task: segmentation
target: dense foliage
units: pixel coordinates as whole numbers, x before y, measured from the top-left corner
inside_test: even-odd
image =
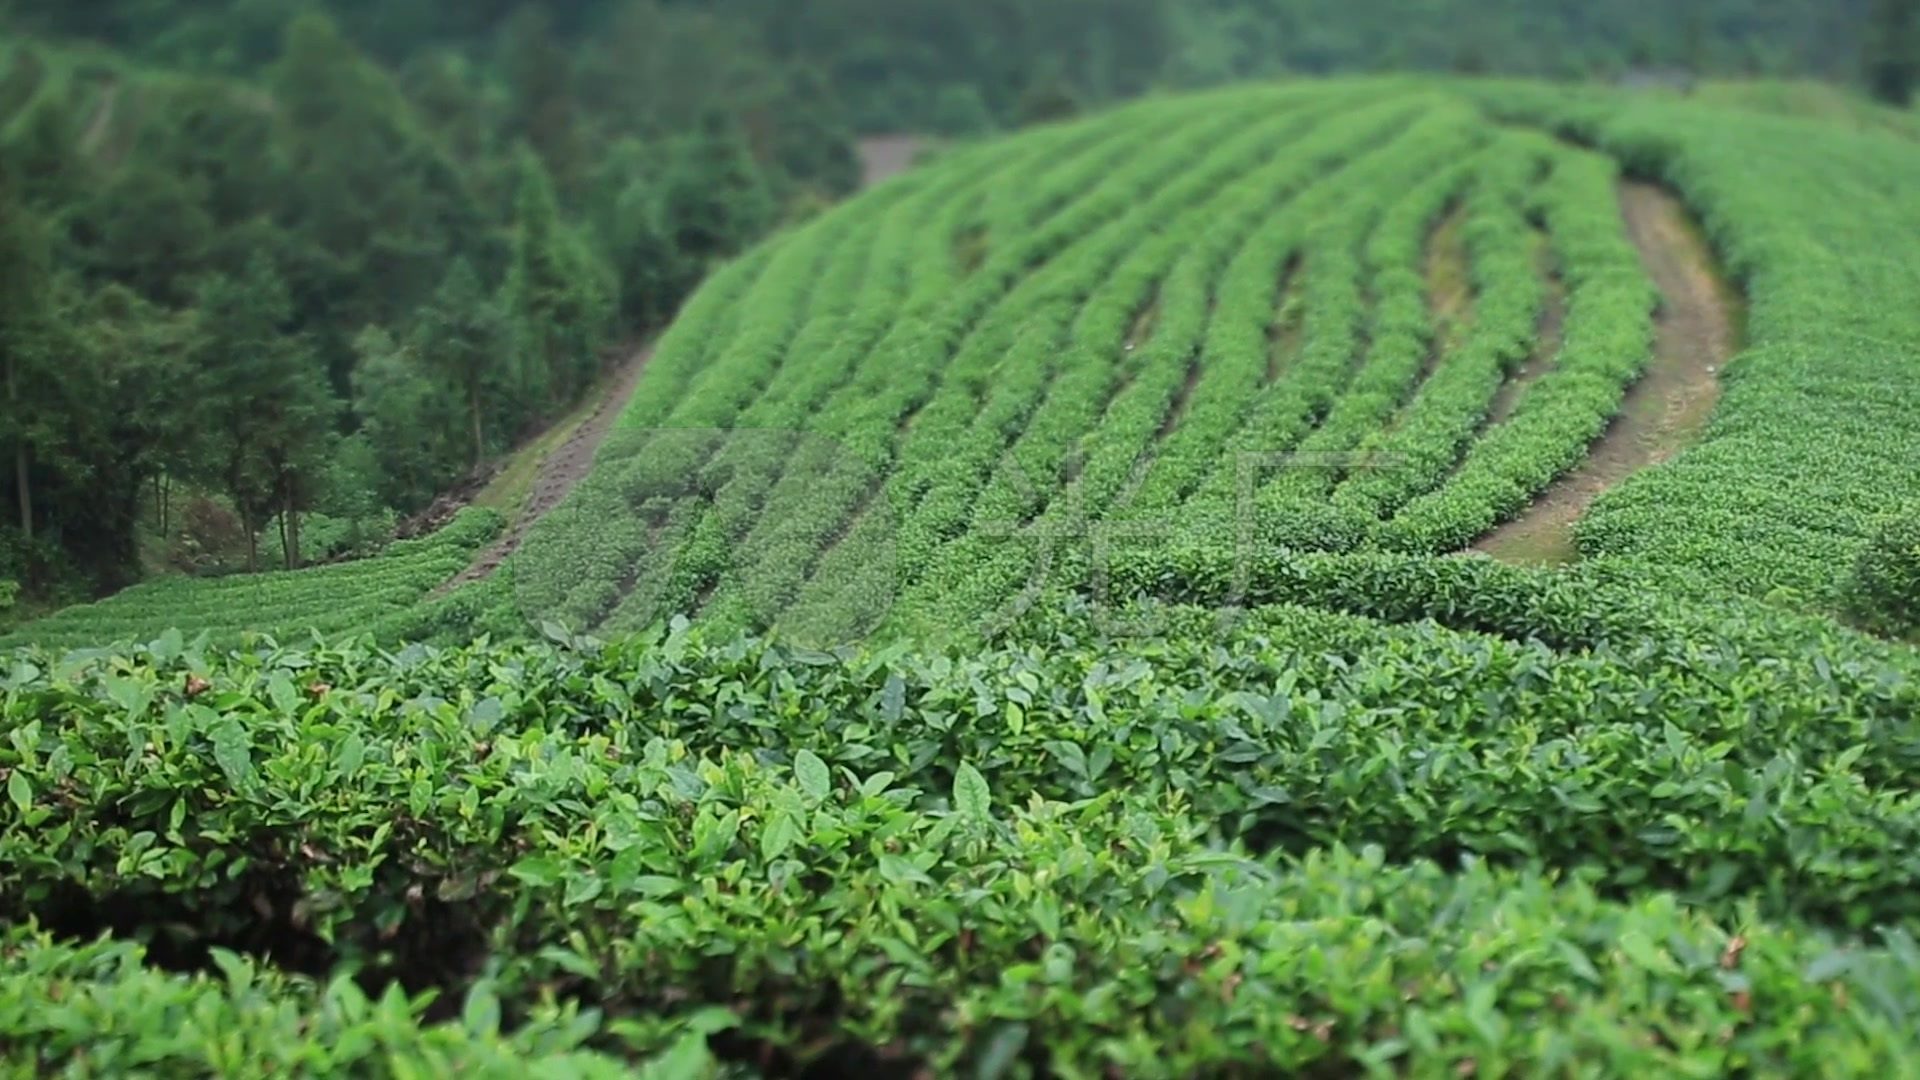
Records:
[[[506,0],[448,4],[424,0],[327,0],[326,6],[362,45],[395,63],[437,47],[470,48],[509,28],[518,34],[537,24],[564,44],[594,41],[611,29],[645,22],[654,41],[633,42],[634,74],[663,88],[669,73],[712,87],[764,67],[800,64],[817,74],[863,126],[885,129],[965,128],[994,120],[1030,119],[1078,101],[1105,101],[1165,82],[1187,85],[1275,75],[1412,69],[1584,76],[1679,69],[1703,73],[1803,73],[1887,83],[1916,58],[1910,0],[1692,0],[1680,4],[1649,0],[1586,4],[1566,0],[1342,0],[1003,0],[959,5],[931,0],[553,0],[535,4]],[[261,63],[270,54],[277,22],[299,6],[294,0],[170,0],[74,5],[51,0],[14,0],[15,18],[26,25],[113,41],[169,63],[210,64],[231,70]],[[685,49],[718,38],[727,44],[725,72],[703,73]]]
[[[389,1072],[420,1058],[486,1066],[501,1054],[687,1055],[690,1076],[709,1052],[766,1073],[857,1067],[1002,1075],[1247,1074],[1312,1068],[1441,1074],[1557,1071],[1577,1060],[1609,1074],[1771,1072],[1863,1075],[1910,1054],[1920,957],[1903,929],[1848,944],[1870,927],[1911,927],[1915,881],[1905,853],[1920,817],[1901,778],[1915,757],[1913,660],[1814,622],[1756,624],[1709,645],[1679,622],[1626,649],[1589,637],[1566,648],[1290,608],[1257,608],[1226,630],[1209,609],[1169,609],[1157,635],[1107,642],[1083,616],[1056,611],[987,653],[837,656],[678,632],[602,648],[292,649],[226,656],[175,639],[124,654],[16,655],[5,683],[4,909],[61,937],[17,935],[2,955],[15,1011],[0,1010],[7,1054],[55,1065],[87,1046],[145,1064],[352,1059]],[[144,939],[149,963],[215,972],[213,981],[136,969],[124,948],[71,944],[106,929]],[[342,979],[323,988],[261,971],[248,955],[315,979],[355,970],[378,1010]],[[188,1009],[195,1023],[160,1026],[138,1009]],[[353,1039],[285,1038],[296,1019]],[[244,1035],[211,1036],[218,1017],[239,1019]]]
[[[466,567],[480,547],[500,531],[500,517],[489,511],[468,509],[430,537],[392,542],[378,556],[296,571],[233,575],[212,580],[173,576],[141,584],[98,602],[68,607],[11,637],[0,637],[0,648],[29,642],[49,647],[82,647],[113,642],[148,642],[172,630],[229,644],[258,633],[297,639],[314,632],[334,634],[381,633],[385,620],[406,619],[430,592]]]
[[[1725,401],[1700,443],[1606,496],[1579,528],[1580,549],[1614,575],[1699,594],[1769,595],[1830,610],[1887,492],[1916,483],[1911,395],[1866,327],[1895,340],[1912,334],[1892,304],[1899,264],[1805,258],[1819,230],[1894,233],[1920,225],[1892,192],[1920,149],[1903,139],[1715,108],[1485,83],[1465,92],[1383,81],[1310,84],[1159,99],[1088,121],[967,148],[812,221],[724,268],[696,295],[666,338],[585,485],[534,529],[501,574],[423,609],[410,633],[523,633],[548,621],[595,632],[634,630],[686,613],[724,630],[769,627],[823,644],[874,633],[980,633],[1032,601],[1032,589],[1096,580],[1118,556],[1190,534],[1242,553],[1261,547],[1437,556],[1472,545],[1579,465],[1652,358],[1657,293],[1621,218],[1620,172],[1665,176],[1696,205],[1751,294],[1753,347],[1731,364]],[[1790,211],[1830,180],[1858,197]],[[1796,166],[1800,129],[1834,153]],[[1811,312],[1853,312],[1846,327]]]
[[[1260,548],[1439,555],[1467,548],[1579,466],[1651,359],[1658,294],[1621,219],[1620,173],[1663,178],[1690,201],[1751,303],[1738,320],[1751,339],[1725,375],[1726,396],[1696,445],[1675,444],[1579,522],[1578,550],[1612,577],[1696,596],[1742,594],[1835,611],[1889,493],[1919,484],[1914,392],[1888,362],[1916,341],[1898,303],[1904,264],[1846,255],[1820,238],[1904,235],[1920,229],[1897,179],[1920,165],[1920,146],[1859,118],[1859,126],[1733,108],[1528,85],[1363,81],[1292,85],[1153,100],[1097,118],[949,151],[942,160],[802,224],[716,272],[679,314],[582,487],[536,524],[501,572],[379,622],[392,638],[526,635],[551,621],[575,631],[633,631],[687,613],[722,631],[769,628],[824,645],[880,633],[979,635],[1032,603],[1035,589],[1099,582],[1117,563],[1186,535],[1244,557]],[[558,356],[581,321],[562,297],[536,288],[540,226],[513,247],[504,293],[542,318],[522,326]],[[477,331],[451,303],[432,316],[435,348],[460,353]],[[521,189],[529,223],[554,220],[538,184]],[[94,623],[111,637],[147,638],[151,625]]]
[[[728,54],[687,16],[634,17],[587,47],[562,44],[524,19],[484,53],[424,52],[383,67],[324,15],[290,7],[254,29],[247,64],[218,64],[182,51],[161,68],[88,46],[8,33],[0,42],[0,442],[7,527],[0,529],[0,572],[40,590],[126,584],[160,556],[181,564],[230,532],[250,569],[273,557],[289,568],[320,554],[303,530],[318,516],[373,536],[577,401],[631,336],[660,325],[710,265],[821,197],[851,189],[857,163],[837,115],[779,69],[737,84],[647,84],[627,77],[634,44],[681,49],[689,64]],[[208,13],[207,33],[239,35],[251,24]]]
[[[1920,142],[1879,129],[1857,130],[1712,106],[1660,106],[1590,93],[1502,85],[1484,96],[1495,111],[1597,144],[1638,172],[1665,178],[1685,194],[1747,299],[1745,348],[1724,375],[1725,393],[1698,445],[1603,496],[1579,527],[1584,553],[1629,561],[1664,587],[1778,595],[1790,601],[1830,604],[1876,527],[1920,482],[1920,383],[1909,378],[1912,357],[1920,354],[1920,326],[1908,314],[1915,273],[1899,237],[1920,236],[1920,211],[1908,196],[1906,179],[1920,169]]]
[[[376,537],[576,401],[630,336],[661,325],[715,262],[854,183],[853,129],[964,132],[1059,116],[1150,89],[1277,74],[1380,68],[1652,76],[1665,71],[1815,73],[1890,89],[1920,67],[1912,0],[1586,4],[1459,0],[1414,5],[1314,0],[999,0],[978,6],[898,0],[573,0],[538,4],[344,0],[119,0],[91,5],[15,0],[0,7],[0,246],[0,355],[5,361],[0,569],[41,597],[120,586],[159,566],[294,564]],[[1467,530],[1474,515],[1455,502],[1419,510],[1416,543]],[[1342,533],[1363,508],[1350,502],[1334,518],[1286,527]],[[1501,485],[1511,460],[1478,466],[1481,485]],[[1599,391],[1570,422],[1583,426],[1608,403]],[[108,396],[134,403],[113,414],[90,406]],[[243,403],[263,394],[281,406],[258,414]],[[1481,356],[1505,353],[1486,333]]]
[[[1165,98],[950,151],[740,254],[695,223],[670,239],[717,267],[684,302],[583,483],[501,560],[498,517],[478,510],[371,559],[283,573],[152,583],[21,628],[0,663],[0,1062],[15,1070],[704,1076],[1897,1075],[1919,1054],[1920,659],[1828,616],[1900,633],[1914,601],[1914,519],[1887,504],[1920,484],[1920,331],[1912,319],[1920,146],[1895,113],[1782,88],[1719,88],[1693,101],[1540,84],[1398,78],[1268,85]],[[301,518],[304,453],[380,461],[404,431],[484,454],[500,403],[562,402],[596,373],[589,325],[623,317],[657,251],[604,246],[641,186],[600,205],[532,134],[493,163],[469,248],[441,250],[424,306],[356,335],[337,369],[313,297],[365,314],[391,296],[308,286],[406,267],[405,250],[270,264],[305,218],[267,209],[234,225],[277,240],[171,299],[62,264],[85,233],[36,234],[36,213],[0,215],[0,236],[46,273],[0,291],[1,330],[46,348],[45,302],[103,304],[127,336],[72,363],[108,385],[179,349],[145,386],[206,432],[165,474],[219,486],[243,513]],[[1623,196],[1654,182],[1682,197],[1746,301],[1712,420],[1590,504],[1569,566],[1533,569],[1462,552],[1580,469],[1657,365],[1674,297]],[[338,376],[408,393],[333,422]],[[180,374],[211,373],[287,407],[245,410]],[[490,341],[508,342],[511,382],[467,378]],[[414,237],[459,236],[458,204],[404,190],[445,219]],[[310,446],[287,434],[309,405],[329,437]],[[280,103],[262,117],[264,148],[300,110]],[[124,463],[142,501],[158,457]],[[345,41],[308,19],[290,41]],[[595,26],[583,5],[553,40]]]
[[[1865,624],[1886,633],[1904,635],[1920,632],[1920,513],[1911,510],[1887,516],[1876,528],[1869,542],[1862,549],[1844,589],[1850,612]]]

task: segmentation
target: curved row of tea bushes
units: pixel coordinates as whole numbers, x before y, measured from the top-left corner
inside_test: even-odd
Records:
[[[1569,292],[1564,343],[1552,369],[1522,391],[1511,416],[1483,432],[1467,451],[1458,469],[1439,489],[1409,501],[1381,531],[1380,542],[1391,549],[1435,552],[1459,550],[1524,509],[1532,498],[1582,461],[1590,444],[1606,431],[1627,391],[1651,359],[1656,292],[1625,232],[1617,198],[1617,165],[1597,154],[1568,150],[1555,153],[1555,165],[1540,191],[1549,233]]]
[[[1498,143],[1494,148],[1436,170],[1410,189],[1387,211],[1365,245],[1363,254],[1370,276],[1368,298],[1371,308],[1363,336],[1350,351],[1360,357],[1353,378],[1316,427],[1296,444],[1295,452],[1310,460],[1334,458],[1349,452],[1366,437],[1379,431],[1441,361],[1435,327],[1429,311],[1429,283],[1422,269],[1440,224],[1486,155],[1506,152]],[[1262,509],[1297,500],[1322,501],[1348,470],[1338,466],[1331,468],[1289,468],[1268,473],[1258,490]]]
[[[1722,373],[1723,396],[1698,443],[1659,468],[1646,470],[1597,501],[1577,533],[1584,554],[1632,564],[1661,588],[1790,596],[1800,603],[1828,604],[1896,494],[1920,488],[1920,324],[1911,317],[1920,282],[1906,254],[1920,238],[1920,208],[1913,201],[1911,178],[1920,168],[1920,143],[1811,121],[1680,102],[1659,105],[1525,85],[1485,84],[1475,88],[1490,109],[1597,147],[1642,175],[1663,180],[1684,197],[1746,301],[1745,346]]]
[[[355,633],[382,618],[420,604],[430,591],[466,567],[478,550],[499,533],[503,519],[489,510],[468,509],[431,536],[392,543],[377,556],[307,569],[212,578],[172,577],[141,584],[100,602],[70,607],[0,639],[0,649],[32,644],[52,648],[103,646],[121,642],[146,642],[173,628],[231,643],[252,632],[299,638],[311,630],[330,634]]]
[[[985,432],[974,421],[1003,366],[1017,373],[1019,389],[1030,392],[1049,369],[1041,357],[1120,260],[1140,239],[1143,200],[1162,210],[1174,199],[1196,198],[1224,182],[1226,160],[1240,160],[1283,141],[1299,122],[1285,115],[1255,115],[1221,126],[1195,127],[1163,146],[1192,169],[1137,176],[1127,186],[1074,205],[1065,213],[1092,226],[1058,245],[1044,264],[1003,280],[1004,292],[974,318],[959,321],[956,310],[938,312],[885,343],[894,353],[880,358],[881,381],[820,416],[808,428],[833,434],[847,459],[817,476],[782,485],[739,551],[738,589],[723,587],[717,597],[760,625],[791,605],[831,624],[871,627],[873,614],[861,606],[868,590],[883,605],[894,589],[893,575],[905,567],[901,530],[910,527],[924,533],[933,510],[910,522],[914,491],[924,492],[943,479],[950,490],[978,471],[985,439],[962,443],[970,432]],[[1015,411],[1025,396],[1010,386],[995,407]],[[887,578],[871,591],[860,584],[880,566]],[[945,447],[951,459],[929,461],[928,447]]]
[[[964,521],[970,489],[996,464],[997,449],[1056,369],[1045,354],[1117,267],[1132,256],[1157,216],[1173,214],[1276,149],[1330,107],[1304,95],[1291,111],[1272,108],[1288,98],[1255,100],[1253,113],[1223,128],[1197,128],[1161,147],[1187,167],[1135,187],[1118,218],[1098,191],[1066,213],[1093,216],[1100,224],[1019,281],[1010,275],[1033,257],[1016,250],[1006,275],[1009,291],[977,322],[954,323],[952,311],[924,324],[905,322],[881,349],[910,349],[923,365],[953,351],[917,385],[896,361],[882,367],[884,381],[857,390],[815,417],[807,429],[832,437],[848,458],[778,488],[736,557],[741,570],[720,585],[712,606],[734,619],[766,619],[790,607],[833,624],[858,625],[884,613],[899,575],[925,573],[928,545]],[[953,301],[961,312],[977,302],[962,294]]]
[[[1361,443],[1361,453],[1391,462],[1391,467],[1357,471],[1344,478],[1334,493],[1334,503],[1342,512],[1387,518],[1416,496],[1438,487],[1454,469],[1460,456],[1484,426],[1499,388],[1532,353],[1545,293],[1535,263],[1535,235],[1525,211],[1552,144],[1531,132],[1507,131],[1482,159],[1475,185],[1466,197],[1463,231],[1472,290],[1471,322],[1457,346],[1448,352],[1392,423]]]
[[[1217,279],[1260,217],[1297,221],[1293,197],[1349,160],[1356,179],[1425,149],[1420,122],[1408,127],[1409,109],[1396,101],[1341,115],[1299,138],[1209,202],[1199,203],[1160,230],[1122,266],[1078,316],[1056,379],[1032,417],[996,452],[1007,425],[993,425],[983,433],[989,452],[1000,456],[979,490],[970,494],[952,487],[942,530],[945,541],[925,558],[900,603],[908,618],[930,605],[944,609],[932,617],[940,626],[983,616],[1026,580],[1039,553],[1011,533],[1037,516],[1039,530],[1073,527],[1072,516],[1084,512],[1069,477],[1089,441],[1101,436],[1136,455],[1167,421],[1180,385],[1201,376],[1200,338],[1217,310]],[[1115,427],[1114,407],[1144,382],[1150,385],[1133,399],[1160,402],[1159,415],[1135,410],[1127,427]],[[1127,337],[1145,310],[1152,312],[1151,334],[1128,349]],[[902,536],[902,556],[911,556],[910,536]],[[1270,284],[1259,303],[1272,304]]]
[[[622,600],[622,584],[657,542],[647,503],[673,500],[672,494],[688,481],[694,452],[720,453],[731,443],[713,433],[726,420],[696,431],[662,431],[685,382],[659,376],[663,357],[684,355],[695,369],[706,361],[711,324],[690,306],[689,312],[677,319],[588,477],[568,500],[535,527],[520,555],[512,561],[513,608],[547,617],[589,622],[604,616]],[[1002,148],[949,164],[941,176],[908,191],[886,210],[873,244],[846,244],[843,253],[873,259],[878,273],[859,277],[859,309],[846,317],[850,326],[828,346],[822,360],[851,364],[864,347],[855,327],[873,335],[897,316],[900,292],[917,287],[922,277],[933,277],[935,286],[951,284],[950,264],[926,243],[939,235],[927,227],[926,218],[963,205],[1023,157]],[[837,287],[848,283],[838,275],[822,285],[826,309],[838,311]],[[812,341],[803,327],[801,345]],[[703,301],[711,283],[694,298]],[[747,303],[734,297],[733,309]]]
[[[1112,415],[1095,425],[1114,450],[1132,453],[1132,468],[1149,484],[1180,467],[1150,456],[1157,435],[1211,432],[1224,439],[1230,410],[1218,394],[1200,395],[1211,379],[1241,381],[1268,367],[1265,325],[1274,308],[1273,269],[1288,259],[1288,243],[1314,244],[1303,252],[1315,300],[1333,305],[1325,320],[1308,311],[1316,332],[1309,338],[1330,359],[1342,340],[1351,341],[1356,266],[1340,252],[1363,241],[1369,222],[1385,208],[1373,199],[1352,199],[1352,189],[1389,193],[1404,179],[1423,175],[1473,138],[1458,112],[1426,108],[1399,135],[1303,193],[1270,219],[1270,229],[1256,235],[1263,242],[1259,261],[1238,262],[1236,281],[1222,284],[1218,301],[1187,306],[1173,313],[1205,326],[1197,354],[1190,340],[1168,337],[1163,348],[1159,329],[1148,349],[1149,361],[1172,366],[1161,378],[1192,385],[1191,407],[1181,411],[1172,388],[1157,398],[1165,406],[1159,415],[1134,412],[1127,426],[1115,426]],[[1050,570],[1051,546],[1064,536],[1070,546],[1083,544],[1089,529],[1086,518],[1104,509],[1085,502],[1085,491],[1066,484],[1064,501],[1049,497],[1061,480],[1060,469],[1018,454],[1025,438],[1014,447],[1018,473],[999,482],[1011,502],[987,502],[976,514],[976,527],[964,542],[938,554],[935,575],[917,595],[909,593],[898,607],[900,625],[919,624],[922,633],[945,628],[968,631],[995,617],[995,608]],[[1330,196],[1355,209],[1342,219],[1345,230],[1317,229]],[[1119,508],[1150,529],[1164,525],[1160,515],[1145,514],[1147,493]],[[1221,469],[1221,447],[1189,437],[1181,452],[1201,455]],[[1096,478],[1111,492],[1122,459],[1110,450]],[[1036,522],[1020,536],[1005,527],[1032,519]],[[1370,129],[1345,124],[1347,139]],[[1406,103],[1396,103],[1395,111],[1381,116],[1405,116]]]
[[[1370,295],[1370,276],[1364,249],[1381,216],[1444,164],[1473,154],[1490,134],[1483,118],[1444,100],[1434,111],[1429,149],[1440,152],[1436,157],[1394,173],[1379,175],[1310,224],[1301,273],[1302,344],[1298,355],[1248,409],[1243,423],[1215,452],[1215,466],[1206,470],[1184,508],[1193,515],[1223,522],[1229,521],[1248,479],[1257,491],[1272,481],[1275,470],[1265,456],[1291,452],[1316,429],[1352,383],[1361,360]]]

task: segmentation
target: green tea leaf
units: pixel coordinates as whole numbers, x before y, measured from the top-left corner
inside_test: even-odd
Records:
[[[795,755],[794,770],[797,781],[803,792],[816,801],[826,799],[831,792],[831,776],[828,766],[819,756],[810,750],[803,749]]]
[[[478,1035],[494,1035],[498,1033],[501,1021],[501,1004],[490,983],[482,981],[474,984],[469,990],[462,1011],[462,1023],[469,1032]]]
[[[349,733],[342,741],[336,756],[336,763],[342,776],[350,777],[359,771],[364,761],[365,751],[365,740],[357,733]]]
[[[512,876],[530,885],[537,887],[548,887],[558,882],[564,873],[564,867],[557,859],[541,856],[533,856],[521,860],[513,865],[509,871]]]
[[[883,688],[881,712],[882,719],[889,723],[897,723],[904,715],[906,683],[896,674],[889,674]]]
[[[277,711],[283,714],[293,715],[299,707],[299,694],[292,681],[284,672],[275,672],[269,681],[267,689],[269,699]]]
[[[771,861],[779,857],[799,842],[804,836],[798,823],[791,814],[784,811],[777,811],[768,820],[761,833],[761,855],[764,860]]]
[[[988,782],[982,773],[970,763],[963,762],[956,771],[953,788],[953,804],[959,812],[968,816],[983,819],[988,816],[990,808],[990,790]]]
[[[251,756],[251,740],[246,728],[237,718],[228,715],[214,727],[211,737],[215,762],[232,786],[239,788],[249,785],[255,776]]]

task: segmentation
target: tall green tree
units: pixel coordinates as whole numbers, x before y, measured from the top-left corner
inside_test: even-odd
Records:
[[[278,254],[289,275],[296,324],[314,334],[338,368],[350,364],[350,337],[366,324],[391,324],[409,315],[437,287],[448,259],[472,251],[479,243],[481,213],[458,166],[422,126],[392,79],[357,50],[329,19],[309,12],[289,23],[282,55],[269,74],[278,122],[275,133],[279,190],[272,215],[288,235]]]
[[[57,310],[64,329],[60,335],[62,432],[50,470],[68,551],[106,585],[132,580],[139,572],[138,524],[145,497],[157,479],[163,482],[160,505],[164,517],[166,478],[191,474],[197,469],[200,443],[193,411],[193,357],[196,329],[193,316],[157,305],[121,285],[111,284],[82,295],[68,293]]]
[[[460,473],[462,409],[444,384],[432,377],[413,353],[384,329],[370,326],[355,339],[357,361],[353,378],[353,408],[360,421],[360,431],[343,443],[344,450],[357,454],[364,448],[376,467],[368,471],[384,505],[410,511],[425,505]],[[369,507],[347,507],[360,516],[368,516]]]
[[[489,410],[487,391],[499,381],[503,351],[499,322],[492,303],[473,267],[465,259],[457,260],[413,329],[413,349],[425,366],[445,385],[456,389],[466,409],[473,467],[478,469],[487,457],[486,417]]]
[[[552,178],[569,191],[582,175],[582,152],[574,97],[572,68],[565,47],[555,38],[550,15],[544,8],[530,4],[520,7],[502,28],[503,65],[511,92],[514,135],[535,149]]]
[[[571,399],[587,385],[598,367],[598,349],[606,342],[616,290],[612,272],[577,230],[561,219],[550,180],[539,157],[530,150],[521,151],[512,256],[503,304],[518,360],[517,381],[535,409],[545,409]]]
[[[292,523],[286,548],[288,563],[298,562],[298,514],[306,509],[314,494],[313,478],[321,469],[335,411],[322,363],[306,340],[288,332],[293,305],[284,282],[271,262],[257,257],[242,275],[211,277],[202,287],[199,304],[201,331],[197,360],[197,411],[203,419],[202,431],[213,443],[213,477],[233,501],[247,538],[249,569],[258,569],[258,536],[265,524],[277,515]]]
[[[766,174],[755,160],[745,136],[730,118],[716,114],[697,132],[682,135],[669,142],[669,156],[661,182],[664,220],[676,249],[699,266],[739,251],[746,243],[772,226],[779,209]]]
[[[46,317],[52,290],[51,253],[43,225],[29,210],[8,170],[0,163],[0,383],[4,384],[4,435],[9,445],[19,529],[28,544],[34,539],[35,520],[32,457],[46,418],[35,391],[53,377]]]
[[[1911,103],[1920,80],[1920,0],[1874,0],[1868,23],[1866,64],[1868,83],[1874,96],[1891,105],[1904,108]]]

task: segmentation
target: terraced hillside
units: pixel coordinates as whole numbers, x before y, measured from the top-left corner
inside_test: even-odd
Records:
[[[1590,560],[1704,594],[1791,591],[1815,608],[1828,602],[1877,514],[1918,479],[1912,393],[1896,364],[1915,329],[1880,300],[1911,286],[1903,263],[1866,255],[1865,233],[1912,230],[1911,209],[1890,193],[1917,151],[1901,140],[1697,106],[1503,87],[1362,82],[1273,87],[1151,102],[1096,119],[966,149],[784,237],[718,275],[674,327],[582,492],[538,527],[492,597],[463,597],[462,612],[497,610],[499,627],[548,620],[609,633],[691,613],[724,630],[776,626],[834,641],[880,631],[970,631],[990,626],[1036,586],[1088,580],[1089,565],[1187,533],[1297,550],[1443,555],[1476,545],[1522,561]],[[1720,282],[1701,227],[1730,261]]]
[[[210,643],[168,634],[160,588],[26,630],[0,675],[0,1060],[23,1071],[612,1076],[1902,1076],[1920,1054],[1919,659],[1830,617],[1867,591],[1893,611],[1920,609],[1909,500],[1920,487],[1919,143],[1879,129],[1693,102],[1521,84],[1370,81],[1261,87],[1165,100],[948,152],[720,270],[661,343],[590,475],[496,569],[444,590],[479,533],[402,575],[415,598],[325,641]],[[252,615],[285,630],[322,616],[316,598],[341,567],[271,580],[299,603],[252,597]],[[68,652],[87,634],[152,643]]]
[[[1092,119],[957,150],[781,237],[717,273],[664,339],[582,487],[529,529],[500,574],[492,559],[384,630],[393,637],[523,635],[548,622],[605,635],[690,614],[720,631],[774,628],[819,644],[881,636],[989,633],[1047,589],[1096,583],[1112,563],[1191,534],[1256,549],[1439,556],[1476,547],[1509,561],[1586,564],[1699,596],[1774,594],[1825,610],[1878,516],[1920,477],[1913,394],[1899,361],[1916,339],[1898,304],[1911,270],[1885,246],[1917,226],[1898,189],[1920,149],[1892,133],[1710,106],[1515,85],[1366,81],[1276,86],[1152,101]],[[258,628],[290,623],[263,610]]]

